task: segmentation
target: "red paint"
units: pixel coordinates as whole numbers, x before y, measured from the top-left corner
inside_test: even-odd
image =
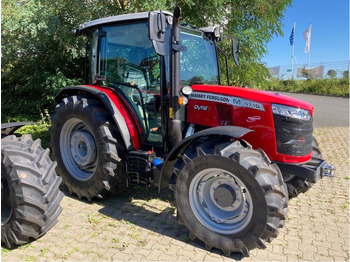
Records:
[[[251,89],[247,88],[227,86],[202,85],[201,85],[193,85],[192,87],[194,91],[198,92],[202,92],[218,94],[224,95],[235,96],[250,100],[257,102],[274,103],[281,104],[294,107],[298,107],[310,111],[312,117],[313,115],[313,111],[314,107],[310,104],[301,100],[283,95],[271,92]]]
[[[258,110],[252,108],[244,107],[212,101],[189,99],[187,107],[187,122],[210,127],[229,125],[239,126],[254,130],[254,132],[246,134],[243,138],[251,144],[255,149],[260,148],[265,152],[272,161],[291,163],[300,163],[305,162],[311,159],[312,153],[305,156],[289,156],[281,154],[277,152],[275,129],[271,107],[271,103],[280,104],[294,107],[298,107],[309,111],[313,117],[313,106],[300,100],[270,92],[261,91],[244,88],[224,86],[200,85],[192,85],[194,92],[199,92],[238,97],[247,100],[261,104],[264,108],[264,111]],[[111,88],[99,86],[89,86],[105,93],[117,107],[125,120],[129,130],[134,148],[136,149],[140,148],[141,144],[139,135],[142,131],[131,108],[127,109],[128,104],[120,97]]]
[[[249,142],[255,149],[260,148],[266,153],[271,160],[280,162],[297,163],[305,162],[311,159],[312,153],[308,155],[299,157],[280,154],[277,151],[276,138],[271,103],[287,105],[288,106],[297,107],[308,110],[313,117],[313,106],[303,101],[274,93],[237,87],[202,85],[192,85],[194,92],[212,93],[213,94],[238,97],[243,99],[262,104],[266,111],[262,111],[246,107],[237,106],[230,104],[220,103],[213,101],[209,101],[193,99],[188,100],[187,122],[200,125],[213,127],[225,125],[231,125],[243,127],[253,130],[255,132],[249,133],[242,138]],[[230,108],[231,114],[231,120],[226,120],[227,116],[228,108]],[[224,107],[224,111],[218,110],[218,104]]]
[[[123,101],[121,97],[117,96],[116,92],[112,89],[111,88],[93,85],[88,85],[88,87],[94,88],[104,92],[111,100],[113,102],[120,112],[125,121],[130,133],[131,139],[134,149],[139,149],[141,146],[140,141],[139,134],[141,134],[141,128],[136,120],[137,119],[135,115],[133,115],[133,111],[127,109],[127,102]]]

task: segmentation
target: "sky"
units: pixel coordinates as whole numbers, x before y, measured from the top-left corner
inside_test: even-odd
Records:
[[[325,63],[343,61],[349,61],[349,0],[293,0],[292,6],[286,9],[284,19],[282,20],[284,36],[275,36],[268,45],[268,49],[269,53],[261,60],[267,64],[267,67],[282,66],[291,64],[292,47],[289,40],[293,26],[293,22],[296,21],[295,36],[294,55],[300,65],[306,65],[308,61],[308,54],[304,53],[305,45],[303,34],[311,23],[312,24],[310,50],[310,65],[314,63]]]

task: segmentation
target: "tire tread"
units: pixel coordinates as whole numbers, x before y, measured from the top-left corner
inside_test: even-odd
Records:
[[[60,178],[57,177],[55,170],[56,165],[49,157],[49,151],[42,148],[40,139],[33,141],[31,135],[25,135],[18,137],[11,135],[2,139],[2,174],[7,181],[11,193],[9,197],[11,197],[12,212],[8,221],[2,225],[1,230],[2,241],[8,248],[12,248],[18,245],[24,244],[36,239],[44,234],[49,230],[48,223],[53,227],[57,222],[57,218],[62,210],[60,205],[63,195],[59,190]],[[53,210],[50,214],[44,214],[49,210]],[[46,199],[45,194],[52,196]]]
[[[288,197],[281,173],[277,166],[272,164],[262,150],[253,150],[248,143],[243,143],[245,147],[238,141],[234,142],[220,141],[205,141],[187,149],[182,156],[178,160],[173,169],[174,178],[169,187],[174,192],[174,205],[178,207],[181,200],[176,198],[176,195],[183,190],[176,182],[179,177],[183,177],[188,173],[181,170],[188,164],[193,165],[193,159],[210,154],[224,157],[236,162],[247,169],[260,185],[267,202],[267,222],[260,235],[256,235],[252,234],[249,238],[250,243],[246,243],[239,239],[226,240],[229,238],[214,236],[219,234],[214,234],[204,235],[194,228],[186,224],[187,218],[184,219],[183,216],[187,217],[187,214],[181,212],[181,210],[177,210],[177,220],[182,222],[187,228],[190,236],[203,241],[207,249],[210,250],[215,247],[221,250],[227,257],[233,252],[239,252],[244,256],[249,256],[249,250],[256,248],[266,248],[265,242],[269,242],[273,239],[277,237],[280,228],[284,225],[287,213]]]
[[[111,116],[99,100],[94,97],[87,95],[73,95],[63,99],[61,103],[57,105],[56,110],[52,117],[51,142],[54,156],[58,163],[58,173],[62,176],[63,182],[68,188],[69,194],[75,194],[80,199],[86,198],[89,202],[96,198],[103,199],[110,195],[117,193],[125,186],[126,180],[126,175],[123,166],[124,164],[121,158],[126,149],[121,141],[119,133],[115,125],[111,124]],[[64,123],[61,119],[69,115],[83,119],[86,115],[93,122],[89,127],[95,135],[96,145],[99,149],[99,153],[101,157],[98,157],[99,161],[92,177],[93,182],[85,186],[73,177],[65,167],[60,155],[59,141],[60,137],[59,133]]]

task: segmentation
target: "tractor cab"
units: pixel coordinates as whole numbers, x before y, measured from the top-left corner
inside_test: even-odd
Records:
[[[169,114],[165,112],[170,110],[166,106],[170,101],[171,88],[170,55],[169,51],[171,40],[172,16],[167,13],[159,12],[154,14],[144,13],[118,16],[105,18],[85,23],[75,30],[76,35],[85,34],[88,39],[87,45],[86,74],[85,78],[86,84],[95,84],[115,90],[125,101],[137,124],[143,145],[162,146],[166,139]],[[212,34],[212,28],[199,29],[184,23],[180,28],[180,45],[182,49],[180,55],[180,85],[177,89],[178,93],[181,86],[190,86],[194,84],[207,84],[218,85],[220,80],[216,44],[216,39]],[[158,48],[159,42],[150,39],[150,32],[158,29],[151,28],[155,22],[152,20],[163,19],[164,26],[163,43],[164,54],[159,53]],[[184,133],[186,116],[184,107],[180,107],[181,133]]]

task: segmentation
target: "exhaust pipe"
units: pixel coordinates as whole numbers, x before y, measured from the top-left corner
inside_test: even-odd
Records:
[[[178,103],[179,94],[180,88],[180,50],[181,52],[180,35],[179,21],[180,15],[180,7],[176,6],[173,13],[173,19],[171,41],[170,69],[171,79],[171,88],[170,117],[170,135],[172,146],[174,146],[179,143],[182,139],[181,125],[180,114],[180,107]]]

